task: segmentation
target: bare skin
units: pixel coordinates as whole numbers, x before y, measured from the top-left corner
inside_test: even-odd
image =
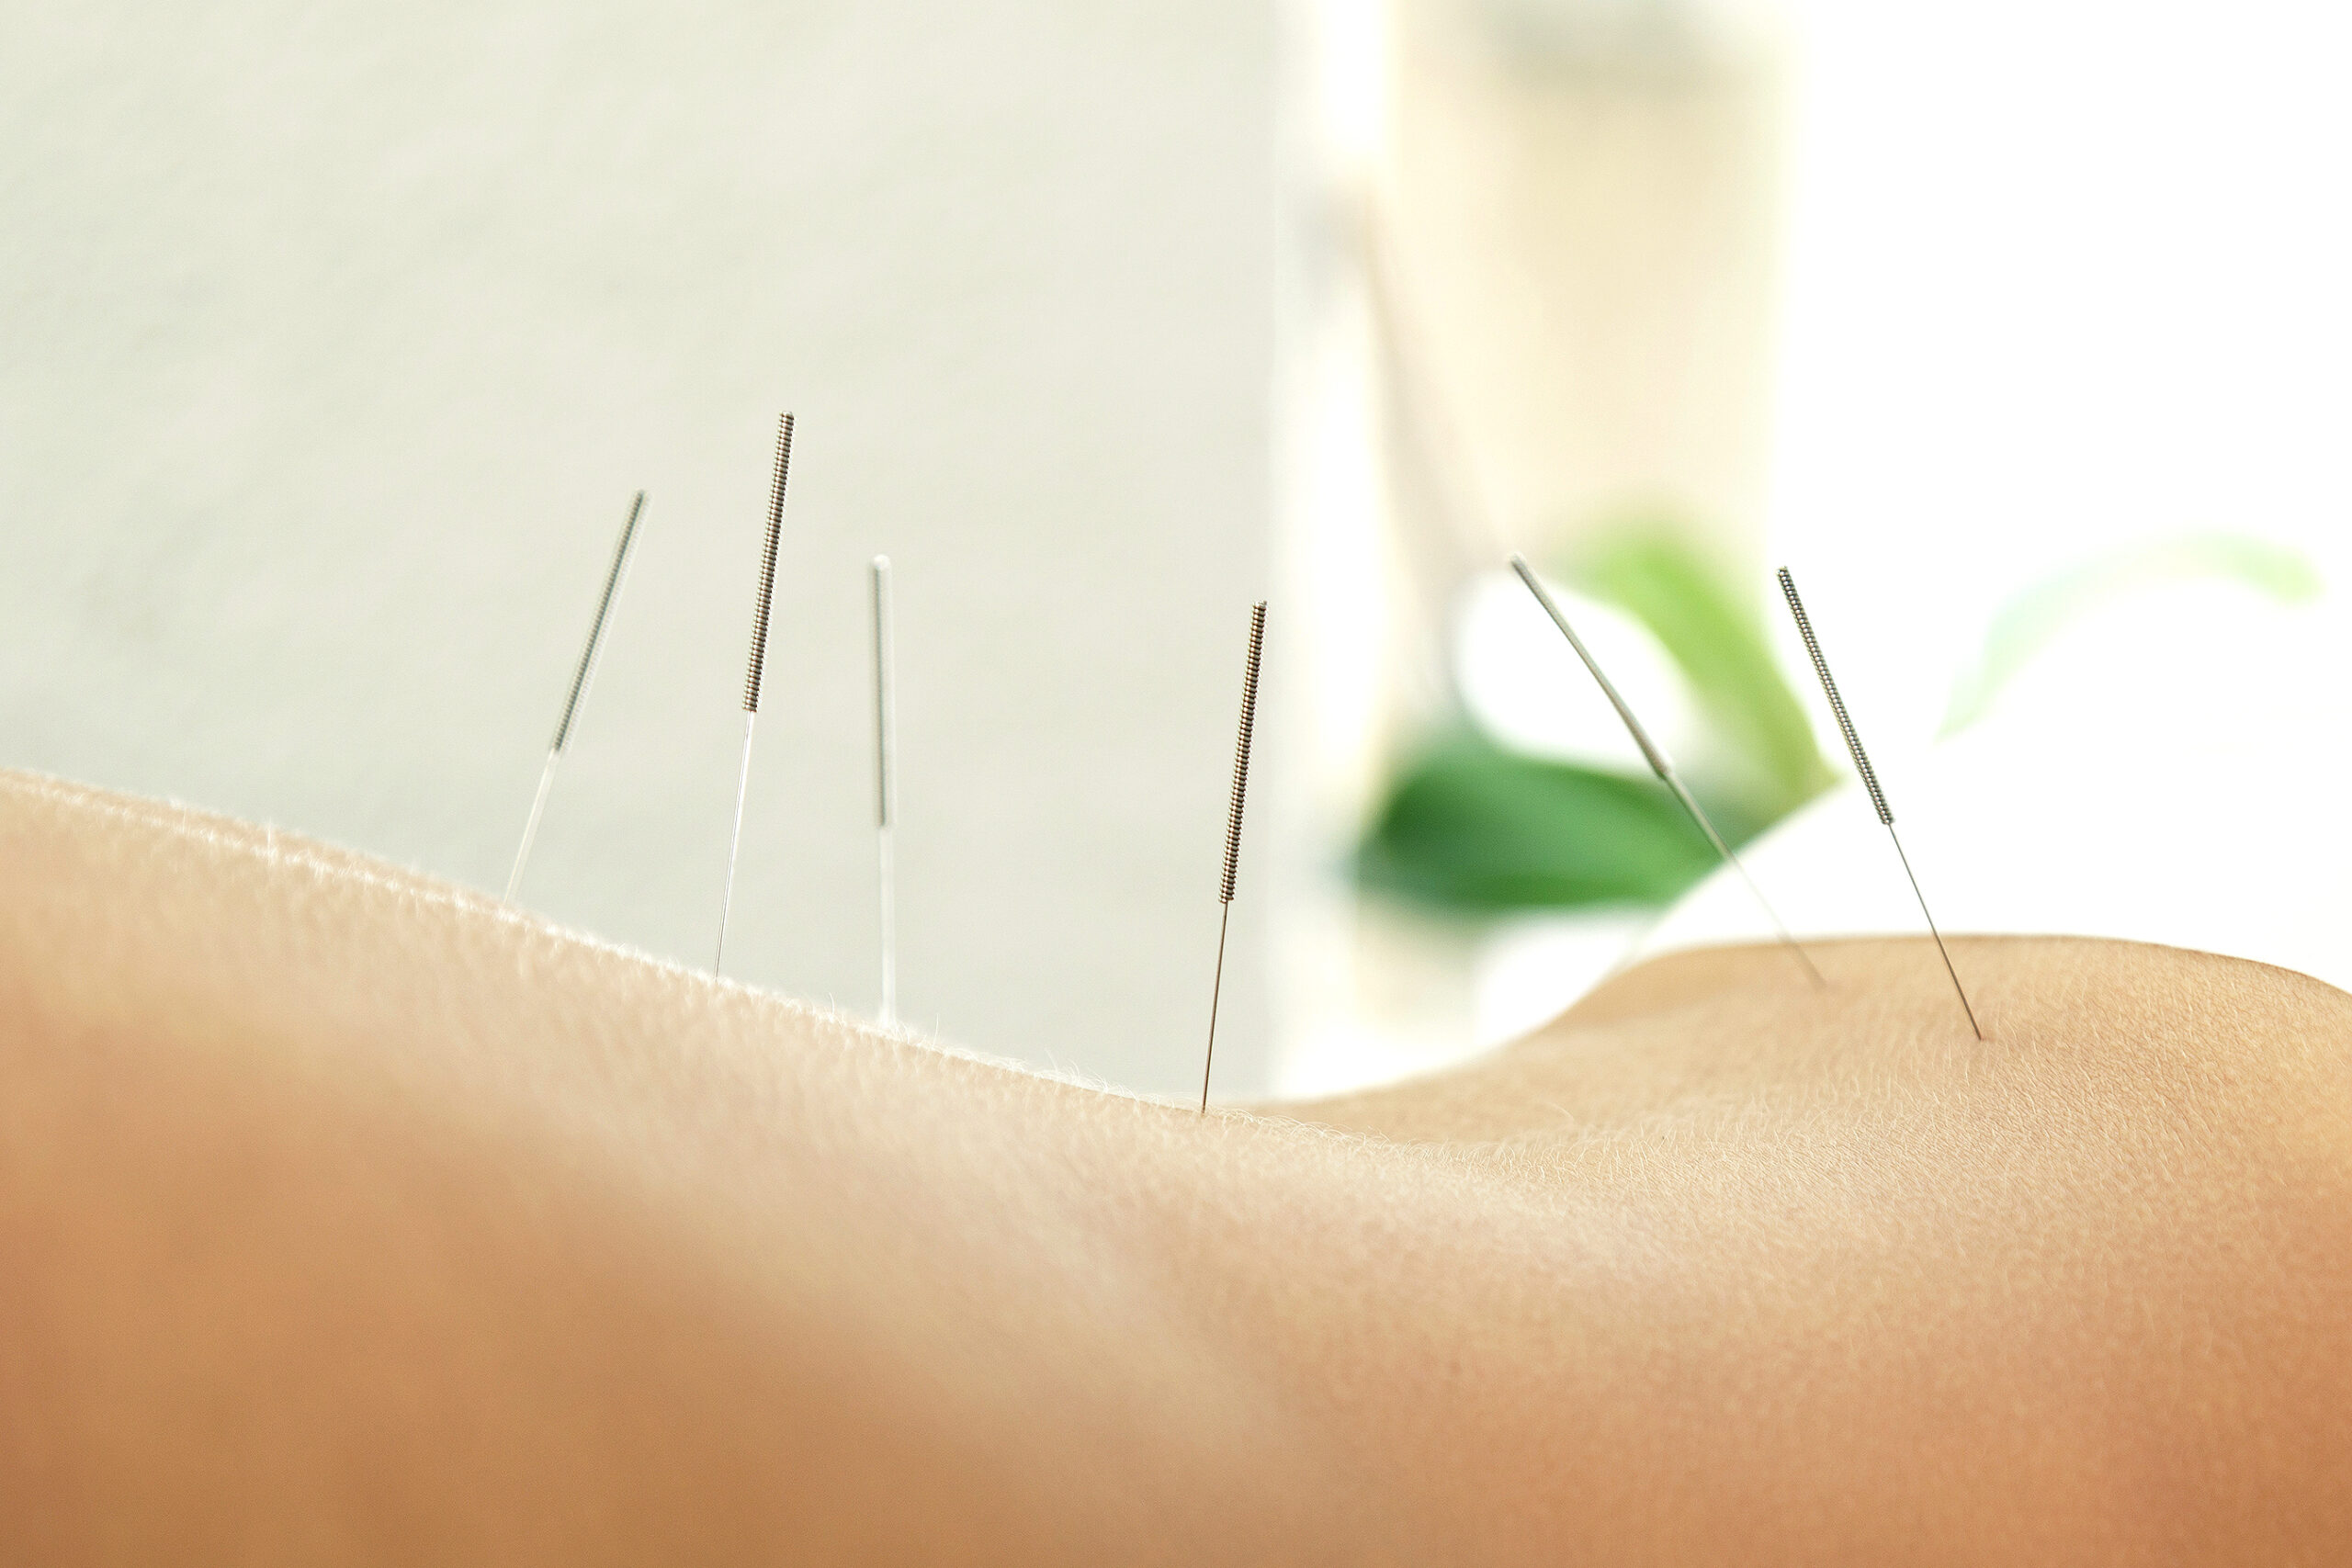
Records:
[[[1832,988],[1815,994],[1772,949],[1680,954],[1620,976],[1541,1033],[1455,1073],[1318,1106],[1196,1116],[978,1063],[577,939],[466,892],[258,829],[18,775],[0,782],[0,1556],[25,1562],[2324,1562],[2352,1557],[2352,998],[2295,975],[2196,953],[2107,942],[1981,939],[1954,944],[1993,1040],[1972,1039],[1925,944],[1867,942],[1819,949]]]

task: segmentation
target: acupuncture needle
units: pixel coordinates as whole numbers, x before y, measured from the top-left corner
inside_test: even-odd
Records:
[[[767,513],[754,619],[742,705],[745,717],[738,794],[713,974],[720,973],[738,860],[755,722],[758,711],[795,418],[787,412],[780,418],[771,496]]]
[[[1894,827],[1894,818],[1835,682],[1789,570],[1783,567],[1776,573],[1802,638],[1859,774],[1881,822],[1886,828],[1975,1037],[1981,1042],[1985,1039]]]
[[[559,762],[599,663],[610,615],[620,594],[632,557],[634,539],[647,499],[644,491],[637,491],[620,534],[586,643],[582,653],[548,751],[503,898],[512,904],[519,891]]]
[[[1658,780],[1667,785],[1725,863],[1735,871],[1778,932],[1781,941],[1804,967],[1815,987],[1826,986],[1824,977],[1679,775],[1670,757],[1650,737],[1523,557],[1514,553],[1510,565],[1565,637],[1602,691]]]
[[[896,1023],[895,869],[893,838],[896,810],[894,649],[893,644],[891,564],[887,555],[876,555],[871,562],[874,693],[875,696],[877,861],[880,959],[880,1022],[887,1027]]]
[[[1238,733],[1220,885],[1221,919],[1199,1114],[1204,1115],[1208,1100],[1224,961],[1231,907],[1236,893],[1238,856],[1258,689],[1267,604],[1263,600],[1253,605],[1248,641]]]

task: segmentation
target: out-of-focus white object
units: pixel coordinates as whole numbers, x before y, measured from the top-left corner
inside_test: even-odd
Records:
[[[1649,766],[1603,694],[1539,605],[1510,572],[1498,571],[1480,576],[1466,595],[1456,635],[1456,675],[1465,705],[1481,728],[1501,743],[1532,755],[1646,776]],[[1548,586],[1603,668],[1668,753],[1679,757],[1700,748],[1704,737],[1690,686],[1657,639],[1638,620],[1616,607],[1554,584]]]
[[[2239,6],[2116,6],[2106,0],[1986,0],[1962,7],[1849,0],[1796,0],[1804,59],[1793,130],[1770,512],[1776,558],[1794,567],[1816,617],[1851,627],[1829,649],[1849,701],[1879,716],[1864,735],[1874,754],[1926,740],[1938,728],[1952,673],[2007,596],[2070,561],[2130,541],[2198,530],[2242,530],[2306,550],[2332,580],[2352,566],[2352,469],[2342,461],[2342,433],[2352,422],[2352,212],[2341,198],[2352,98],[2341,89],[2352,11],[2295,0],[2247,0]]]

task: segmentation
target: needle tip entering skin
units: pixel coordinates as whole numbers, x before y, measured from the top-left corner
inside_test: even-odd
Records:
[[[1262,649],[1267,604],[1261,600],[1252,608],[1247,651],[1241,709],[1220,885],[1221,921],[1199,1113],[1204,1116],[1208,1101],[1218,1008],[1221,998],[1222,966],[1229,928],[1230,909],[1236,892],[1239,848]]]
[[[1789,569],[1779,568],[1777,578],[1801,637],[1860,779],[1882,824],[1887,829],[1974,1037],[1981,1043],[1986,1039],[1894,828],[1894,817],[1838,691]]]
[[[876,555],[870,564],[874,645],[873,651],[875,701],[878,908],[880,924],[880,1022],[888,1027],[897,1021],[896,995],[894,829],[896,781],[894,662],[890,561],[887,555]]]

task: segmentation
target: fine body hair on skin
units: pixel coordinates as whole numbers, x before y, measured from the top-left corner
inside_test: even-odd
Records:
[[[2330,1562],[2352,1558],[2352,998],[2290,972],[2177,950],[2068,939],[1956,939],[1992,1039],[1970,1038],[1926,940],[1814,944],[1823,991],[1770,947],[1678,953],[1623,974],[1530,1038],[1447,1074],[1326,1102],[1200,1115],[986,1062],[563,932],[482,896],[272,830],[19,774],[0,779],[0,1557],[46,1563],[637,1562]]]

